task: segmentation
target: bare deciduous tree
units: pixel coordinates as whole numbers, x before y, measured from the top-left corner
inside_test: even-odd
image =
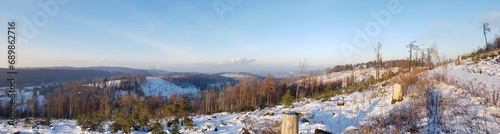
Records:
[[[303,70],[307,65],[307,59],[302,60],[304,61],[299,61],[299,74],[298,78],[300,78],[303,74]],[[297,98],[299,94],[300,83],[297,87],[296,92],[296,96],[295,94],[296,100]]]
[[[437,61],[436,60],[437,64],[441,64],[441,57],[439,55],[436,43],[435,42],[431,48],[432,52],[431,50],[433,56],[434,56]]]
[[[432,57],[433,49],[430,47],[426,49],[426,51],[427,49],[426,60],[428,67],[432,66]]]
[[[380,65],[382,61],[382,54],[380,50],[382,46],[383,45],[379,42],[377,46],[374,47],[375,54],[376,58],[376,75],[375,79],[377,79],[377,81],[380,77],[380,66],[382,65]]]
[[[413,41],[411,42],[406,46],[409,50],[410,55],[409,60],[409,64],[410,66],[409,67],[411,72],[412,64],[412,55],[414,50],[418,50],[419,48],[419,46],[415,45],[415,42],[417,41]]]
[[[490,29],[491,31],[491,27],[489,27],[489,23],[483,23],[482,26],[484,36],[485,40],[486,47],[488,47],[487,36],[486,38],[487,32],[491,32]]]

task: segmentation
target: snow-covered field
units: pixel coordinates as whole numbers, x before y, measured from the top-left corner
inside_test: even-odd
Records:
[[[5,134],[12,134],[16,132],[21,132],[21,134],[26,134],[39,133],[44,134],[48,133],[61,134],[71,134],[84,133],[86,132],[82,131],[81,127],[77,125],[76,121],[72,120],[54,120],[50,122],[54,125],[52,127],[48,126],[44,126],[40,125],[37,129],[37,127],[33,128],[32,126],[26,125],[22,122],[19,122],[19,126],[1,125],[0,126],[0,133]],[[4,120],[0,122],[2,124],[6,124],[8,123]]]
[[[181,129],[181,133],[223,133],[232,134],[239,133],[244,128],[250,129],[255,133],[260,133],[267,130],[277,131],[280,127],[282,112],[293,111],[300,113],[299,128],[300,133],[314,133],[315,128],[335,133],[348,131],[355,132],[363,126],[371,125],[370,118],[386,115],[395,109],[401,107],[415,107],[415,101],[424,96],[405,96],[403,101],[391,105],[392,95],[392,85],[386,86],[378,86],[371,91],[355,92],[333,97],[328,100],[312,100],[308,99],[293,103],[294,108],[283,108],[282,106],[270,107],[248,112],[238,113],[216,113],[212,115],[197,115],[192,117],[196,125],[196,129]],[[428,78],[438,75],[444,76],[448,80],[430,80],[433,84],[425,101],[427,105],[418,114],[422,116],[415,124],[421,133],[485,133],[485,129],[490,133],[500,133],[500,107],[493,105],[486,106],[486,95],[500,92],[500,68],[499,63],[493,60],[500,58],[499,55],[493,59],[485,59],[476,64],[466,59],[463,65],[448,64],[426,72]],[[54,130],[46,126],[39,129],[5,126],[0,126],[0,133],[11,133],[17,131],[25,132],[56,133],[82,133],[81,127],[76,126],[75,121],[61,120],[56,120]],[[146,94],[160,94],[167,95],[175,92],[190,93],[198,92],[200,90],[181,88],[156,77],[147,77],[148,82],[143,87]],[[322,76],[325,81],[340,78],[353,72],[343,72],[336,74],[330,74]],[[374,69],[368,69],[354,72],[365,77],[375,74]],[[345,106],[337,106],[336,102],[344,96]],[[481,74],[470,70],[483,70]],[[170,89],[169,92],[157,89]],[[393,126],[387,132],[394,131]],[[165,130],[170,129],[165,126]],[[393,120],[389,118],[385,120]]]
[[[173,94],[194,94],[200,92],[200,89],[193,86],[189,87],[181,87],[174,84],[161,78],[153,76],[148,76],[150,77],[146,77],[147,82],[146,83],[141,85],[141,87],[146,96],[152,96],[161,95],[167,97],[168,97]]]

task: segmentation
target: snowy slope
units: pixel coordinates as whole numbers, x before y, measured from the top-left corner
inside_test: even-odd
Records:
[[[430,71],[432,73],[437,73],[444,74],[451,78],[455,79],[457,83],[471,87],[483,87],[492,91],[495,90],[500,90],[500,56],[495,56],[497,57],[491,58],[483,59],[476,64],[475,64],[469,59],[464,60],[462,65],[457,65],[453,63],[447,64],[446,66],[442,66]]]
[[[245,119],[254,121],[256,125],[254,129],[261,130],[269,128],[269,124],[277,123],[281,122],[281,118],[284,112],[289,111],[294,111],[302,114],[303,115],[299,120],[299,131],[302,133],[313,133],[316,128],[332,132],[339,132],[338,122],[340,117],[340,130],[342,131],[356,127],[356,120],[360,122],[364,120],[366,113],[380,113],[391,109],[394,105],[390,105],[391,98],[391,94],[386,91],[388,87],[375,91],[369,91],[361,93],[355,93],[345,96],[346,105],[341,107],[336,105],[337,100],[339,100],[340,96],[333,97],[332,99],[327,101],[313,100],[307,100],[294,103],[294,108],[284,108],[281,106],[274,107],[243,113],[217,113],[213,115],[209,115],[195,116],[194,119],[197,128],[207,128],[211,126],[205,133],[226,133],[230,134],[240,132],[245,125],[244,121]],[[381,93],[383,91],[382,97],[376,98],[368,98],[372,93],[377,94]],[[186,133],[202,133],[201,129],[196,130],[185,130]],[[264,115],[270,112],[274,113],[274,115]],[[218,126],[218,131],[215,131],[215,126]]]
[[[396,107],[407,105],[411,104],[412,99],[405,99],[401,102],[391,104],[392,94],[392,86],[386,86],[372,91],[358,92],[350,94],[344,96],[346,104],[342,107],[335,105],[341,96],[335,96],[329,101],[324,102],[320,101],[307,100],[294,103],[294,108],[283,108],[279,106],[243,113],[217,113],[213,115],[195,116],[194,120],[198,128],[208,128],[207,133],[238,133],[246,124],[241,120],[244,118],[254,121],[256,130],[269,128],[269,124],[275,123],[279,123],[283,112],[288,111],[295,111],[303,114],[299,122],[299,131],[302,133],[313,133],[316,128],[332,132],[344,132],[347,130],[353,130],[364,124],[369,123],[365,120],[369,117],[384,115]],[[438,95],[448,100],[453,100],[453,107],[449,108],[442,108],[443,114],[440,118],[445,118],[447,124],[441,126],[433,124],[433,119],[439,118],[433,115],[429,115],[418,121],[422,128],[421,133],[445,132],[462,133],[480,132],[485,129],[492,133],[496,133],[500,132],[499,119],[493,115],[500,115],[500,108],[493,106],[485,107],[484,102],[486,98],[476,96],[458,85],[468,85],[469,88],[477,88],[486,89],[487,92],[500,91],[500,78],[496,75],[491,74],[498,74],[500,68],[497,63],[492,63],[491,59],[489,60],[483,60],[477,64],[472,64],[466,61],[464,65],[457,66],[452,64],[429,71],[430,74],[435,73],[439,73],[453,79],[455,84],[451,85],[444,83],[437,83],[433,90]],[[340,79],[348,76],[353,72],[339,72],[320,76],[323,81],[328,81]],[[374,69],[364,69],[355,71],[355,75],[360,75],[356,78],[357,82],[375,74]],[[482,71],[487,73],[471,73],[468,68],[474,68],[472,67],[489,71]],[[186,133],[204,133],[199,129],[197,130],[185,130]],[[462,109],[466,109],[465,113],[461,114],[455,114]],[[480,128],[483,121],[487,128]],[[264,114],[270,112],[276,113],[270,116]],[[215,131],[214,126],[218,126],[218,131]],[[424,110],[424,115],[427,115]]]
[[[480,61],[479,62],[478,64],[474,64],[472,60],[471,59],[467,59],[463,61],[463,65],[459,66],[456,67],[470,73],[481,74],[491,76],[500,77],[500,56],[497,56],[493,58],[489,57]]]
[[[152,96],[161,95],[167,97],[168,97],[173,94],[186,94],[184,95],[190,94],[194,94],[200,92],[200,89],[197,88],[193,86],[187,87],[181,87],[174,84],[159,77],[150,76],[145,78],[147,80],[145,84],[141,84],[141,88],[147,97],[148,96]]]
[[[38,87],[24,87],[20,89],[17,89],[16,92],[16,98],[15,96],[16,104],[16,109],[24,111],[27,110],[26,100],[31,99],[33,94],[32,89]],[[7,96],[8,95],[3,93],[5,92],[1,92],[0,102],[4,104],[2,105],[7,105],[9,101],[10,103],[11,98]],[[39,95],[39,92],[36,93],[38,93],[36,96],[38,101],[39,106],[42,106],[45,99],[43,95]],[[0,90],[8,90],[7,88],[3,88]]]
[[[357,82],[360,82],[364,80],[368,80],[371,76],[374,76],[375,78],[376,72],[375,68],[369,68],[365,69],[355,69],[354,72],[352,71],[332,72],[334,73],[325,74],[318,76],[317,77],[318,80],[324,82],[330,82],[343,79],[344,78],[348,77],[354,74],[356,83]],[[389,69],[381,69],[380,71],[380,75],[381,75],[386,72],[386,71],[391,70],[394,72],[398,70],[397,66],[393,68]]]

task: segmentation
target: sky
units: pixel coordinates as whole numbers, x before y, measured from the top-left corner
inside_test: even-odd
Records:
[[[500,1],[496,0],[477,1],[459,0],[455,1],[409,0],[381,0],[377,1],[341,0],[324,0],[312,1],[298,0],[290,1],[278,0],[274,1],[260,0],[206,0],[202,1],[180,0],[152,0],[147,2],[128,0],[111,0],[107,1],[89,0],[35,0],[31,1],[3,0],[0,6],[0,22],[16,21],[17,39],[16,67],[41,67],[64,66],[84,67],[93,66],[116,66],[143,69],[160,69],[168,71],[195,72],[279,72],[296,71],[300,61],[307,60],[307,70],[322,69],[337,65],[371,61],[375,58],[373,48],[379,41],[382,45],[382,58],[387,60],[408,58],[406,45],[412,41],[424,48],[436,45],[440,53],[449,57],[455,57],[460,54],[465,54],[484,45],[484,37],[481,27],[481,23],[488,22],[492,29],[486,38],[491,39],[500,35]],[[7,55],[6,41],[2,41],[5,47],[0,48],[0,55]],[[7,67],[7,58],[1,58],[1,67]],[[0,32],[0,36],[6,37],[7,32]],[[0,29],[7,31],[7,25],[3,25]]]

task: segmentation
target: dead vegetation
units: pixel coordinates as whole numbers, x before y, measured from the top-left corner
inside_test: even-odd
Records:
[[[261,134],[277,134],[281,133],[281,122],[274,121],[267,119],[259,119],[254,117],[246,116],[241,120],[244,125],[240,133],[249,133],[251,132]]]
[[[422,119],[429,114],[426,112],[428,100],[427,102],[428,97],[422,97],[430,95],[428,92],[434,85],[428,78],[427,80],[427,74],[421,73],[424,70],[415,70],[411,73],[401,74],[395,81],[404,85],[404,93],[407,96],[403,99],[409,99],[408,101],[404,101],[400,103],[396,103],[393,109],[386,113],[381,114],[367,117],[364,125],[360,128],[360,132],[365,133],[396,133],[407,132],[414,133],[422,131]],[[426,78],[424,79],[418,79],[420,78]],[[372,96],[376,96],[375,94]]]

